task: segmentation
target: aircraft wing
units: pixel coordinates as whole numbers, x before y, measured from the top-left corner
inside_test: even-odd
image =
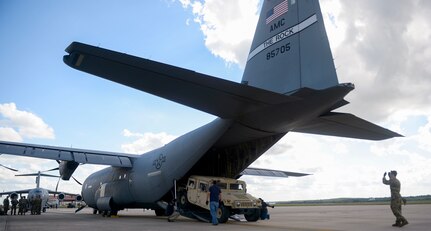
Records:
[[[11,193],[22,194],[27,193],[32,189],[26,189],[24,190],[11,191],[5,192],[0,192],[0,196],[6,195],[10,195]]]
[[[351,114],[345,113],[336,113],[332,112],[321,116],[302,126],[296,128],[292,131],[296,132],[335,136],[354,138],[360,139],[375,140],[381,140],[390,138],[395,137],[403,137],[401,135],[379,126],[357,117]]]
[[[71,193],[63,192],[59,191],[47,190],[49,194],[57,195],[59,194],[63,194],[67,196],[70,196],[75,197],[80,195],[76,193]]]
[[[132,160],[138,156],[128,154],[109,152],[88,150],[71,148],[57,147],[44,145],[40,145],[21,143],[12,142],[0,141],[0,153],[12,155],[25,156],[55,160],[72,161],[85,164],[86,163],[93,164],[106,165],[110,165],[116,167],[132,167]]]
[[[259,109],[265,106],[284,103],[298,99],[298,97],[288,96],[269,91],[206,75],[185,69],[113,51],[76,42],[74,42],[67,47],[66,51],[70,55],[65,55],[63,59],[66,64],[73,68],[155,95],[223,118],[232,118],[244,113]]]
[[[284,171],[267,169],[255,168],[247,168],[239,174],[242,176],[243,175],[268,176],[271,177],[298,177],[310,175],[311,174],[292,172]]]

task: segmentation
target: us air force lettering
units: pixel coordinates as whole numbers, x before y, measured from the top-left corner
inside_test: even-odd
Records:
[[[271,176],[303,176],[304,174],[264,169],[251,169],[247,167],[289,132],[297,132],[374,140],[383,140],[401,135],[349,114],[333,111],[349,103],[343,99],[355,86],[350,83],[339,84],[324,26],[318,0],[296,1],[265,0],[263,4],[243,76],[241,84],[161,63],[85,44],[74,42],[67,47],[63,61],[72,68],[88,73],[215,115],[217,119],[178,138],[158,149],[139,155],[7,142],[0,142],[0,153],[60,160],[64,163],[102,164],[108,167],[89,176],[85,181],[82,188],[83,200],[95,210],[113,213],[126,208],[147,208],[156,210],[157,214],[163,214],[164,205],[173,200],[175,194],[174,179],[179,188],[186,188],[187,179],[192,175],[211,176],[235,178],[248,173]],[[59,174],[69,177],[78,166],[77,164],[64,164]],[[193,217],[196,211],[190,210],[182,215]]]

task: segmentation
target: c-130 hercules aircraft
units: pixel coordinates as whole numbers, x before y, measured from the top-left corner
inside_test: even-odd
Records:
[[[216,176],[234,178],[253,170],[247,167],[281,139],[288,131],[373,140],[380,140],[401,136],[396,133],[349,114],[332,111],[349,103],[343,99],[355,86],[350,83],[339,84],[318,0],[264,0],[263,5],[241,83],[236,83],[177,67],[85,44],[74,42],[67,47],[64,62],[71,67],[211,114],[219,117],[213,121],[181,136],[160,148],[138,155],[8,142],[0,141],[0,153],[60,160],[60,176],[68,180],[80,163],[109,165],[111,166],[90,175],[83,184],[82,196],[87,205],[97,210],[114,212],[126,208],[147,208],[160,211],[159,203],[173,200],[174,179],[180,187],[192,175]],[[264,175],[274,174],[295,175],[289,172],[253,169]]]

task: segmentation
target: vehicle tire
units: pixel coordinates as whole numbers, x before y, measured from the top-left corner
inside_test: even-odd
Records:
[[[187,193],[186,191],[182,191],[179,193],[178,200],[179,198],[178,202],[178,206],[181,208],[185,208],[187,207],[189,203],[187,197]]]
[[[230,210],[229,208],[224,206],[225,205],[220,205],[218,209],[217,210],[217,218],[219,223],[226,223],[230,215]]]
[[[245,219],[249,222],[257,222],[255,221],[259,220],[260,216],[260,209],[249,209],[249,211],[248,212],[244,214]]]
[[[93,214],[97,214],[98,212],[98,210],[97,209],[93,209]]]

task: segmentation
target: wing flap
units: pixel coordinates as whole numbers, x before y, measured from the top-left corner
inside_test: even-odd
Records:
[[[91,164],[110,165],[116,167],[132,167],[132,159],[137,157],[136,156],[127,154],[119,153],[98,151],[78,149],[72,148],[56,147],[43,145],[37,145],[31,144],[10,142],[0,141],[0,153],[13,155],[24,156],[56,160],[69,161],[74,161],[80,163],[87,164],[85,163]]]
[[[319,117],[304,125],[296,128],[292,130],[293,132],[308,133],[314,134],[334,136],[354,138],[360,139],[375,140],[382,140],[391,138],[396,137],[402,137],[402,135],[389,130],[347,113],[336,113],[332,112]]]
[[[64,62],[73,68],[131,87],[169,100],[224,118],[232,118],[244,113],[255,110],[267,105],[284,103],[296,99],[296,97],[287,96],[273,92],[217,78],[181,68],[133,56],[76,42],[73,42],[66,50],[69,54],[64,57]]]

